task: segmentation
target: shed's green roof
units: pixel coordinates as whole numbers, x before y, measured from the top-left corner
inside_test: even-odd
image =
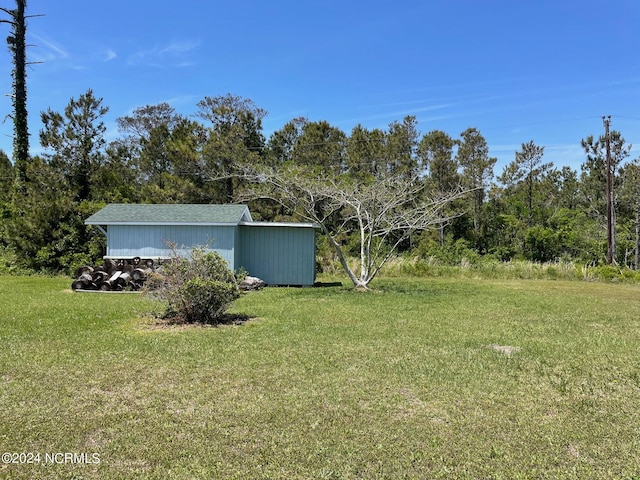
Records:
[[[219,205],[197,204],[110,204],[85,220],[85,224],[98,225],[123,224],[154,224],[158,225],[167,224],[227,224],[236,225],[242,221],[252,221],[247,205]]]

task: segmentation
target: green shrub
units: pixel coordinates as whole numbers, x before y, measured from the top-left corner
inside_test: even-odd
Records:
[[[417,253],[421,258],[426,259],[432,257],[436,259],[441,264],[449,266],[458,266],[463,263],[467,265],[476,265],[481,259],[480,253],[472,247],[470,242],[464,239],[460,239],[454,240],[451,236],[447,236],[444,245],[438,245],[434,240],[420,241],[417,249]]]
[[[18,257],[16,253],[10,248],[0,245],[0,275],[25,275],[31,273],[28,269],[22,268],[19,264]]]
[[[185,282],[176,292],[179,302],[175,302],[179,307],[181,315],[185,320],[191,323],[214,323],[223,315],[230,304],[234,300],[238,297],[238,290],[235,283],[229,283],[208,278],[194,278]]]
[[[609,265],[599,265],[601,266],[592,267],[591,269],[593,276],[600,280],[604,281],[617,282],[617,281],[634,282],[640,281],[640,272],[635,271],[623,266],[622,267]]]
[[[203,248],[194,248],[190,254],[190,258],[186,258],[174,253],[173,258],[163,266],[162,276],[157,276],[147,283],[147,292],[153,296],[167,303],[165,317],[177,322],[186,323],[219,323],[229,306],[239,295],[238,285],[234,273],[228,268],[228,264],[217,252],[207,250]]]

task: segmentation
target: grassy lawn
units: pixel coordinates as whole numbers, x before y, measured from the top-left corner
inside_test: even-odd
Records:
[[[155,305],[137,295],[72,294],[66,278],[0,277],[0,452],[40,453],[40,464],[0,464],[0,478],[158,478],[311,478],[362,479],[381,478],[499,478],[640,479],[640,286],[583,282],[452,279],[380,279],[375,292],[357,293],[345,286],[310,289],[272,288],[244,296],[234,304],[234,311],[252,317],[246,324],[213,328],[156,328],[148,315]],[[76,453],[85,463],[64,462],[64,455],[45,465],[46,453]]]

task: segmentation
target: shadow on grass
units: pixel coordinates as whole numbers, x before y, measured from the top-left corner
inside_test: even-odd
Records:
[[[315,282],[313,286],[316,288],[337,287],[341,287],[343,286],[342,282],[338,281],[333,281],[335,282]]]

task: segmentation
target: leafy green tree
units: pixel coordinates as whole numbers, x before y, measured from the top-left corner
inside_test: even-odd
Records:
[[[386,168],[384,163],[385,153],[386,133],[379,129],[368,130],[361,125],[357,125],[352,130],[347,142],[345,166],[350,175],[356,178],[363,180],[369,177],[378,177]]]
[[[494,187],[491,192],[493,206],[491,214],[495,215],[497,211],[501,218],[498,222],[492,218],[494,242],[500,236],[499,245],[504,250],[511,245],[516,247],[527,257],[535,256],[539,259],[554,254],[558,249],[554,248],[552,253],[549,253],[548,242],[536,242],[546,234],[548,216],[552,214],[550,210],[557,193],[555,179],[552,175],[552,163],[542,163],[544,147],[537,146],[534,142],[522,143],[521,150],[515,152],[515,159],[506,166],[498,179],[503,188]],[[541,245],[545,246],[545,254],[539,249]],[[527,250],[532,248],[537,249],[537,253]],[[496,236],[495,231],[503,231]],[[508,224],[508,231],[503,227]]]
[[[156,185],[160,190],[164,189],[166,175],[173,173],[173,167],[167,145],[171,137],[171,132],[168,125],[162,124],[150,130],[148,138],[142,138],[139,164],[142,172],[146,173],[146,182]]]
[[[102,104],[103,99],[94,97],[93,91],[89,89],[77,99],[72,98],[62,114],[50,109],[40,115],[44,126],[40,133],[40,143],[47,150],[46,157],[50,165],[56,170],[63,174],[74,194],[75,201],[91,200],[95,172],[102,166],[105,159],[104,150],[106,143],[104,136],[106,129],[102,117],[108,112],[108,108]]]
[[[141,176],[140,183],[150,182],[161,183],[161,175],[167,168],[169,163],[166,142],[172,131],[183,117],[176,113],[175,109],[165,102],[153,105],[147,105],[135,108],[130,115],[120,117],[116,120],[120,131],[125,135],[119,142],[121,148],[130,148],[130,155],[134,161]]]
[[[347,137],[343,131],[325,121],[307,122],[302,126],[301,133],[294,145],[292,153],[292,159],[296,164],[307,166],[314,169],[331,172],[337,174],[345,170],[346,156]]]
[[[402,175],[406,179],[412,179],[418,177],[420,168],[416,154],[417,145],[419,136],[417,128],[417,121],[415,116],[406,116],[402,122],[395,121],[390,124],[387,131],[385,147],[386,170],[394,175]]]
[[[50,109],[42,114],[44,127],[40,132],[41,143],[48,151],[44,158],[36,157],[31,159],[26,171],[27,180],[23,186],[23,195],[15,196],[7,229],[8,244],[17,255],[20,266],[36,270],[65,271],[100,255],[104,241],[101,235],[92,235],[91,229],[84,225],[84,219],[99,209],[103,204],[96,186],[105,180],[104,125],[100,118],[109,110],[102,105],[102,99],[94,98],[92,90],[88,90],[76,100],[72,98],[62,114]]]
[[[5,152],[0,149],[0,191],[2,192],[0,195],[0,247],[5,247],[7,244],[7,224],[11,216],[14,184],[14,171],[13,166],[9,158]]]
[[[11,216],[7,220],[7,244],[16,254],[17,261],[20,267],[40,271],[69,273],[82,264],[87,264],[100,256],[104,248],[104,237],[85,225],[83,220],[105,205],[87,200],[77,202],[75,193],[62,172],[39,157],[33,157],[28,167],[24,194],[16,197],[12,205]]]
[[[121,132],[125,133],[126,137],[130,139],[132,143],[137,144],[149,140],[152,131],[160,127],[166,127],[170,132],[181,121],[183,117],[176,113],[175,109],[165,102],[153,105],[147,105],[135,108],[130,115],[119,117],[116,121]]]
[[[2,191],[2,201],[8,201],[10,200],[9,196],[11,192],[13,183],[14,175],[14,169],[12,164],[8,156],[4,151],[0,150],[0,191]]]
[[[106,160],[103,166],[94,173],[92,187],[93,191],[96,192],[94,196],[107,203],[124,203],[137,202],[141,201],[140,189],[137,180],[137,163],[132,156],[130,148],[122,141],[119,139],[108,144],[105,149]]]
[[[549,262],[561,259],[571,259],[587,263],[592,262],[598,258],[596,253],[599,248],[599,241],[590,234],[593,230],[591,225],[592,221],[581,211],[570,210],[565,208],[560,208],[547,219],[544,225],[540,224],[533,225],[524,231],[524,243],[522,249],[522,258],[536,262]]]
[[[622,183],[620,190],[620,209],[630,225],[629,231],[633,240],[633,266],[637,271],[640,267],[640,158],[637,158],[624,166],[621,172]]]
[[[216,132],[239,135],[247,147],[263,148],[264,144],[264,138],[262,134],[262,120],[267,114],[266,110],[257,107],[252,100],[228,94],[223,96],[212,97],[208,96],[198,102],[198,110],[196,116],[211,123],[210,127]]]
[[[258,160],[266,166],[273,167],[294,162],[294,149],[298,140],[302,135],[304,126],[310,122],[304,117],[296,117],[288,122],[280,129],[273,132],[270,136],[266,144],[263,156]],[[270,199],[264,198],[260,199],[247,199],[254,218],[267,221],[286,221],[291,219],[294,213],[286,208],[282,205]]]
[[[437,130],[433,130],[423,136],[417,150],[419,161],[426,170],[428,176],[425,180],[427,184],[427,190],[442,194],[452,191],[460,184],[460,176],[458,172],[458,164],[454,154],[454,148],[457,142],[443,131]],[[445,231],[446,223],[442,223],[439,227],[439,241],[440,245],[444,245],[445,239]],[[440,212],[442,217],[445,218],[444,212]]]
[[[203,164],[202,154],[207,135],[204,127],[197,122],[180,115],[166,103],[136,108],[132,114],[118,119],[119,128],[125,135],[123,139],[112,143],[121,158],[129,156],[129,163],[136,175],[132,183],[137,189],[136,201],[155,203],[209,203],[212,198],[208,184],[204,178],[207,174]]]
[[[460,179],[457,160],[454,156],[454,148],[456,145],[456,141],[443,131],[437,130],[432,130],[423,136],[418,147],[418,155],[421,163],[424,167],[430,180],[439,191],[449,191],[460,183]]]
[[[549,173],[549,177],[552,182],[557,193],[556,197],[557,205],[564,208],[571,210],[579,208],[580,202],[581,187],[577,172],[568,166],[563,166],[560,170],[556,169],[552,169]]]
[[[279,130],[273,132],[266,145],[267,157],[268,164],[275,165],[293,160],[293,151],[297,141],[302,134],[303,126],[309,122],[305,117],[298,117],[288,122]]]
[[[206,129],[198,122],[185,118],[181,118],[171,131],[171,135],[166,144],[173,171],[171,182],[174,186],[173,199],[182,203],[210,203],[215,196],[206,180],[207,174],[203,157],[203,153],[207,140]]]
[[[497,160],[495,157],[489,157],[489,149],[486,140],[476,128],[470,128],[461,133],[462,138],[459,143],[456,159],[462,169],[462,181],[465,187],[471,191],[471,208],[473,216],[473,226],[476,237],[480,237],[483,227],[483,208],[487,188],[494,175],[493,168]]]
[[[222,192],[218,201],[233,202],[237,180],[237,166],[246,163],[252,163],[260,161],[265,145],[265,139],[262,133],[262,120],[266,115],[266,111],[257,107],[252,100],[228,94],[224,96],[206,97],[197,103],[198,109],[196,116],[208,122],[207,131],[207,139],[203,152],[204,162],[211,178],[219,178]]]
[[[544,152],[544,147],[538,146],[532,140],[522,144],[521,150],[515,153],[515,159],[506,166],[502,174],[498,179],[505,186],[507,195],[512,197],[521,195],[524,196],[526,208],[526,220],[529,227],[533,226],[534,222],[534,200],[546,176],[550,171],[552,167],[552,163],[542,163],[542,159]]]

